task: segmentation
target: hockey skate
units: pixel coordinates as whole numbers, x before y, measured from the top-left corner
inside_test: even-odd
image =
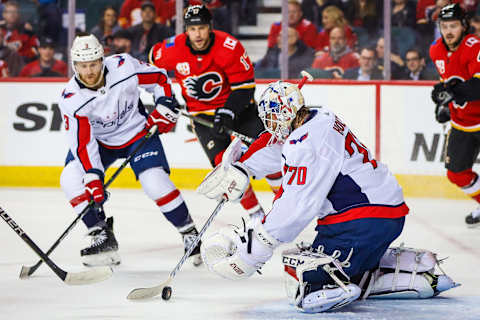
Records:
[[[121,261],[118,252],[118,245],[113,232],[113,216],[106,219],[106,226],[102,227],[96,226],[90,229],[87,235],[91,237],[91,245],[88,247],[81,250],[81,256],[83,259],[83,264],[88,267],[99,266],[119,265]]]
[[[479,227],[480,225],[480,207],[478,207],[472,212],[470,214],[466,216],[465,221],[468,227],[470,228]]]
[[[183,232],[181,232],[182,238],[183,236],[184,248],[185,254],[188,250],[190,246],[198,235],[198,230],[194,227],[191,228]],[[197,267],[198,266],[200,266],[203,262],[200,253],[201,239],[189,256],[193,258],[193,265]]]

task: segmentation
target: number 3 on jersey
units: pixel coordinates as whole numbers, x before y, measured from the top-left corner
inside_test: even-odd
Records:
[[[349,131],[346,136],[345,141],[345,148],[351,157],[355,152],[353,145],[355,145],[356,149],[359,153],[363,154],[363,163],[369,163],[373,166],[373,170],[377,168],[377,163],[375,159],[370,159],[368,149],[366,149],[364,145]]]

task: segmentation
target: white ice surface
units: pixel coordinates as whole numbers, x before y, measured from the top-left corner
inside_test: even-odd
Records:
[[[464,216],[476,206],[472,201],[429,199],[406,199],[411,211],[402,235],[395,243],[405,242],[407,246],[426,248],[439,253],[440,257],[449,257],[442,266],[451,277],[463,285],[433,299],[421,300],[385,300],[357,302],[335,312],[312,315],[300,313],[287,304],[283,287],[279,249],[263,269],[263,276],[255,275],[251,279],[239,282],[224,280],[208,272],[205,267],[195,268],[187,262],[174,280],[172,300],[165,302],[160,297],[142,302],[127,301],[126,296],[133,288],[156,285],[164,281],[183,253],[183,246],[179,235],[141,190],[114,190],[106,207],[107,214],[115,217],[115,232],[119,242],[122,264],[116,268],[113,277],[101,283],[83,286],[68,286],[58,279],[49,268],[42,266],[29,280],[19,280],[18,275],[22,265],[33,265],[39,258],[4,222],[0,220],[0,319],[236,319],[480,319],[480,229],[465,228]],[[0,205],[45,252],[75,217],[60,189],[0,188]],[[58,265],[68,271],[79,271],[85,269],[81,266],[79,251],[86,243],[83,236],[86,230],[80,222],[54,252],[52,258]],[[182,191],[198,228],[207,219],[215,206],[215,202],[203,198],[191,191]],[[239,224],[243,212],[238,204],[227,204],[212,225],[211,230],[230,223]],[[313,224],[296,239],[311,241],[315,235]],[[272,194],[260,193],[259,198],[267,209],[270,205]]]

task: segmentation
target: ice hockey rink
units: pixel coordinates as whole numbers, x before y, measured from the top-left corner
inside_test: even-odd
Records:
[[[159,297],[135,303],[125,298],[133,288],[157,285],[166,280],[183,254],[181,237],[140,189],[113,189],[106,207],[107,215],[114,215],[116,236],[119,242],[122,264],[115,268],[112,278],[96,284],[80,286],[67,286],[48,268],[42,265],[30,279],[20,280],[18,276],[22,265],[32,266],[39,258],[4,222],[0,223],[0,319],[436,319],[480,319],[480,228],[468,229],[464,223],[464,217],[476,205],[470,200],[447,200],[435,198],[408,198],[407,203],[411,209],[403,233],[395,244],[404,242],[406,246],[429,249],[438,253],[440,258],[449,257],[442,265],[447,274],[462,285],[435,298],[423,300],[376,300],[358,301],[340,310],[319,314],[303,314],[288,305],[283,286],[283,273],[279,252],[293,244],[282,246],[263,269],[263,275],[255,275],[246,281],[236,282],[224,280],[207,271],[205,266],[196,268],[188,261],[174,279],[172,299],[166,302]],[[0,188],[0,205],[45,252],[75,217],[60,189]],[[78,252],[86,243],[84,226],[80,222],[50,257],[66,271],[83,271]],[[199,229],[215,208],[216,203],[189,190],[182,192]],[[240,205],[227,203],[208,230],[211,231],[231,223],[240,224],[243,213]],[[315,234],[312,223],[296,240],[312,240]],[[258,193],[264,208],[270,208],[272,193]]]

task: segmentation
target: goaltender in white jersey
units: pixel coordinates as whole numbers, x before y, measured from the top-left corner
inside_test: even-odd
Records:
[[[195,238],[197,231],[180,193],[169,178],[170,169],[158,134],[144,141],[146,133],[156,125],[158,133],[168,133],[174,126],[178,117],[177,103],[173,94],[170,81],[165,70],[140,61],[127,54],[119,54],[104,58],[103,48],[94,35],[76,36],[71,49],[71,57],[75,74],[63,90],[59,105],[62,112],[69,147],[69,151],[61,177],[61,186],[77,214],[83,211],[91,199],[95,203],[82,218],[92,242],[91,246],[81,250],[81,255],[84,259],[83,263],[88,266],[120,263],[118,245],[113,232],[113,218],[106,219],[102,204],[106,199],[104,189],[104,172],[115,160],[129,157],[136,149],[140,148],[131,159],[129,163],[148,197],[155,201],[160,210],[182,235],[186,249]],[[139,86],[153,94],[156,107],[149,116],[140,100]],[[191,253],[196,257],[194,264],[201,263],[199,247]]]
[[[446,274],[434,274],[437,263],[436,255],[428,251],[403,247],[389,248],[390,244],[400,235],[409,210],[404,201],[401,187],[385,165],[374,159],[369,151],[334,113],[325,108],[306,108],[302,94],[296,85],[279,81],[269,85],[262,95],[257,109],[267,132],[260,136],[242,156],[240,142],[234,141],[224,155],[222,164],[206,177],[199,188],[200,192],[211,198],[227,197],[230,201],[238,199],[249,183],[249,176],[260,178],[281,168],[283,175],[282,185],[274,200],[272,209],[264,218],[249,221],[243,229],[227,227],[213,233],[202,245],[202,256],[209,269],[228,279],[241,279],[251,276],[272,256],[273,250],[281,244],[293,241],[312,220],[317,218],[317,235],[311,245],[304,244],[283,252],[287,294],[292,304],[302,311],[313,313],[341,307],[359,298],[363,292],[363,297],[385,295],[398,298],[431,297],[456,285]]]

